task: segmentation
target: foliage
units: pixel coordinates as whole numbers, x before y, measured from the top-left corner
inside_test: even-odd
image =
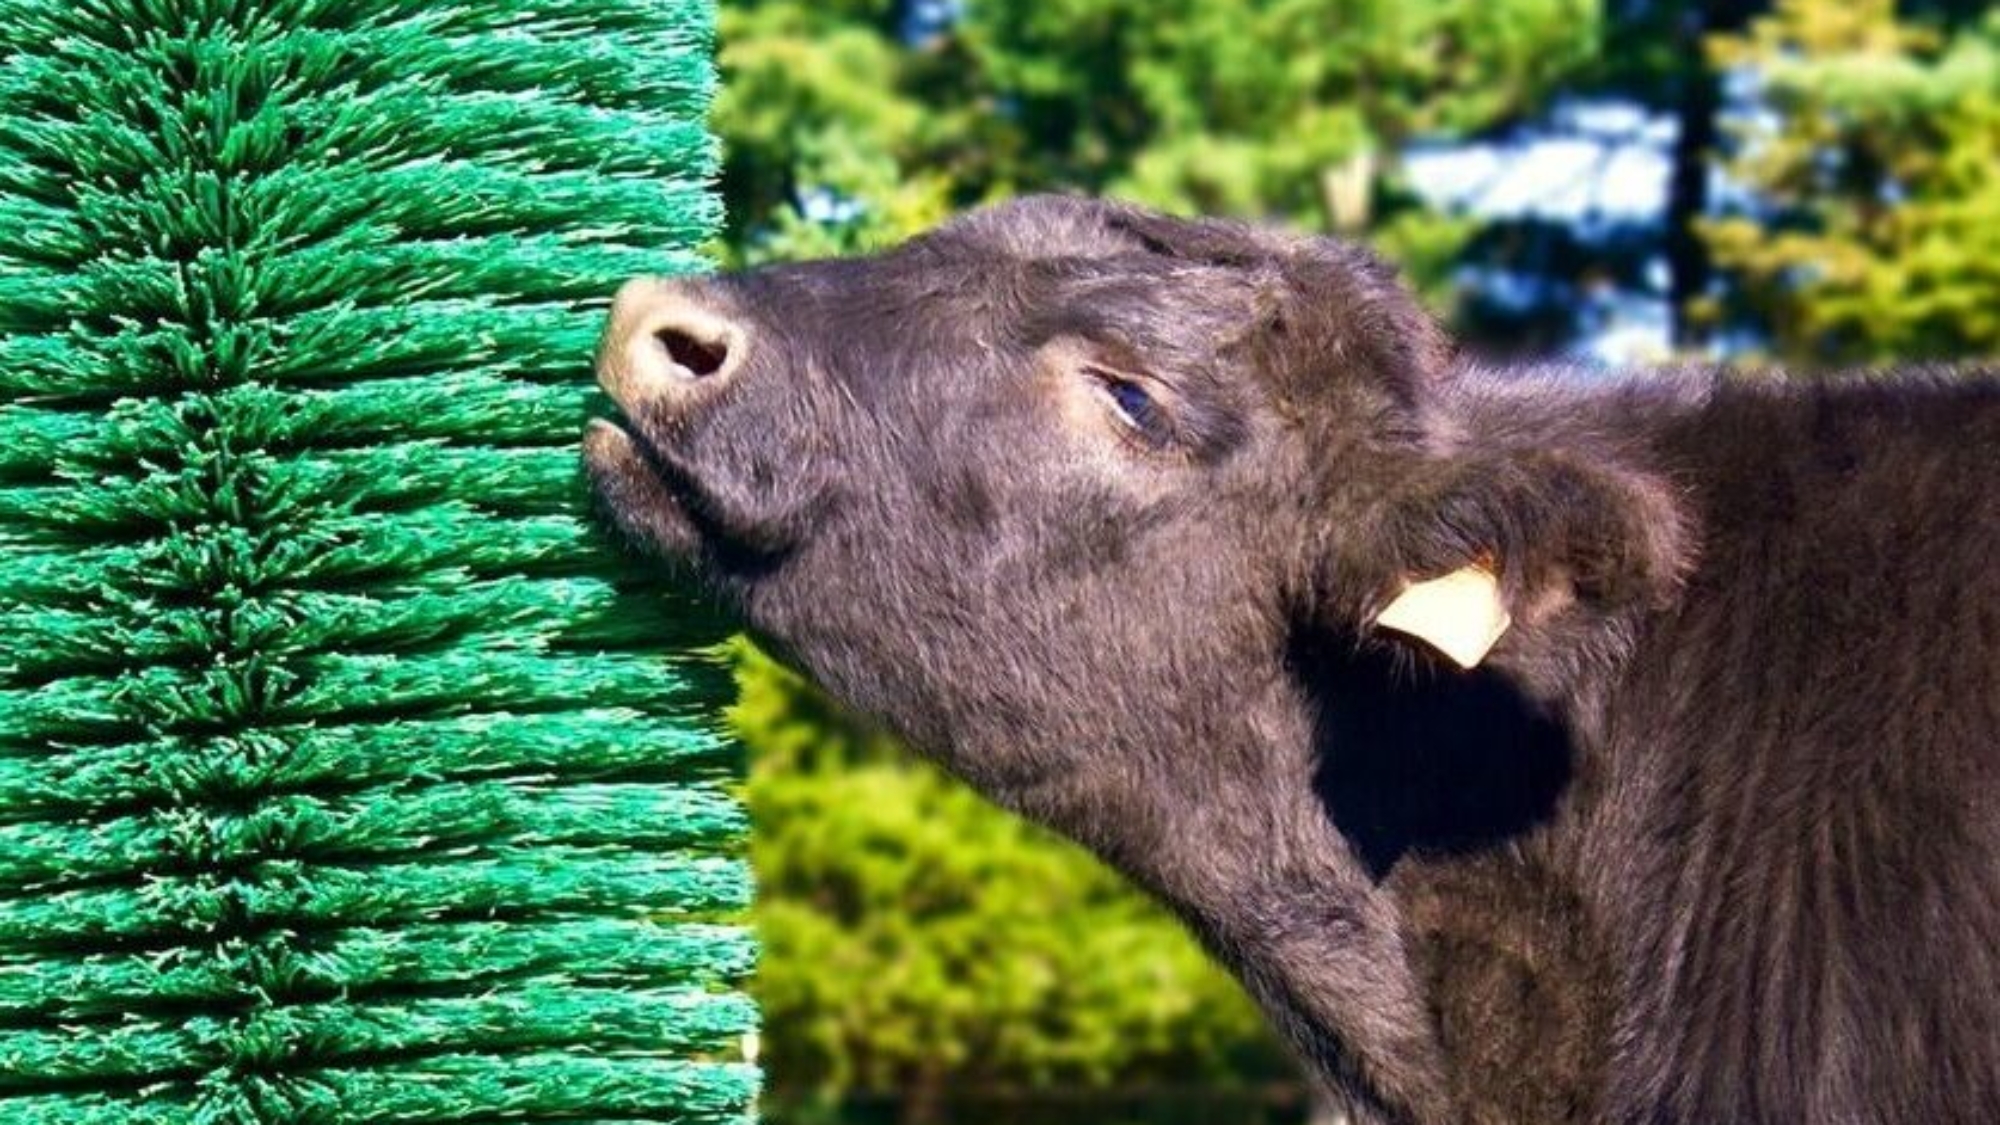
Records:
[[[1333,191],[1346,173],[1363,172],[1363,236],[1402,265],[1436,306],[1451,304],[1456,271],[1514,233],[1423,209],[1400,184],[1394,155],[1407,139],[1486,133],[1533,114],[1557,91],[1585,90],[1672,113],[1683,126],[1665,242],[1681,297],[1709,295],[1696,312],[1772,341],[1787,357],[1822,360],[1994,352],[2000,314],[1995,85],[2000,23],[1973,0],[1859,0],[1417,0],[968,0],[950,27],[914,27],[911,0],[724,0],[718,130],[726,144],[727,260],[739,264],[875,250],[967,206],[1036,189],[1116,194],[1172,208],[1350,229]],[[990,808],[955,782],[855,726],[790,674],[746,648],[739,661],[741,729],[754,754],[751,800],[758,821],[769,1060],[778,1091],[933,1090],[946,1077],[968,1084],[1100,1083],[1281,1073],[1285,1064],[1233,985],[1203,959],[1179,926],[1078,851]],[[1696,231],[1691,218],[1710,202],[1705,162],[1726,76],[1721,68],[1755,68],[1780,113],[1774,132],[1739,134],[1727,169],[1755,206]],[[1637,232],[1614,266],[1636,272],[1658,252]],[[1604,249],[1582,247],[1580,272],[1607,269]],[[1576,263],[1528,254],[1545,277]],[[1705,251],[1722,265],[1724,285],[1711,285]],[[1712,56],[1697,49],[1702,32],[1720,32]]]
[[[1011,170],[1015,182],[1067,184],[1124,195],[1176,209],[1322,221],[1326,207],[1321,176],[1360,152],[1391,153],[1399,141],[1420,132],[1465,132],[1528,110],[1595,42],[1596,0],[1267,0],[1053,0],[1033,4],[977,3],[969,9],[966,36],[969,51],[993,87],[1004,92],[1028,156]]]
[[[870,248],[934,223],[948,211],[947,180],[938,173],[915,170],[927,139],[944,127],[936,110],[904,87],[913,63],[888,26],[887,3],[772,3],[750,0],[721,10],[721,66],[725,79],[714,120],[727,148],[723,185],[730,225],[723,255],[734,261],[808,256]],[[855,211],[851,221],[829,222],[807,213],[809,200]]]
[[[1720,66],[1755,69],[1768,89],[1778,121],[1740,123],[1729,172],[1756,194],[1752,209],[1708,224],[1705,230],[1718,263],[1734,277],[1738,302],[1787,359],[1825,363],[2000,354],[2000,111],[2000,12],[1951,35],[1898,20],[1891,0],[1784,0],[1770,17],[1713,45]]]
[[[945,1079],[971,1086],[1274,1075],[1286,1070],[1246,1000],[1173,921],[1076,848],[987,805],[970,791],[844,717],[798,678],[745,645],[737,654],[742,696],[734,718],[754,757],[749,798],[758,833],[753,856],[763,892],[758,918],[768,955],[757,986],[771,1032],[766,1060],[785,1090],[933,1090]]]
[[[725,181],[733,245],[750,247],[814,203],[843,199],[910,212],[1036,190],[1071,189],[1119,195],[1177,209],[1327,222],[1327,177],[1359,154],[1385,155],[1417,132],[1468,132],[1529,111],[1596,46],[1598,0],[1048,0],[1038,3],[971,3],[960,25],[914,45],[899,39],[898,4],[857,0],[828,5],[794,0],[740,0],[722,12],[724,89],[717,122],[730,151]]]

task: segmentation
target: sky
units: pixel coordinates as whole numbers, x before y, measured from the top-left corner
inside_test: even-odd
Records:
[[[1649,234],[1656,243],[1663,237],[1677,121],[1626,102],[1573,99],[1559,104],[1544,118],[1493,140],[1419,144],[1403,152],[1403,169],[1413,190],[1434,208],[1491,220],[1536,220],[1564,225],[1585,243]],[[1490,303],[1520,310],[1563,303],[1577,309],[1583,329],[1570,358],[1621,366],[1665,357],[1671,349],[1671,311],[1668,299],[1669,273],[1664,253],[1656,250],[1647,260],[1636,285],[1605,283],[1583,291],[1550,279],[1486,267],[1468,267],[1459,280]]]

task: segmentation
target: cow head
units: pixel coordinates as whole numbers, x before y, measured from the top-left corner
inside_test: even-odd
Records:
[[[1155,784],[1196,791],[1247,744],[1299,742],[1308,716],[1287,664],[1302,631],[1368,641],[1374,617],[1405,583],[1477,564],[1495,571],[1516,624],[1516,651],[1587,644],[1619,607],[1658,593],[1676,557],[1657,496],[1609,460],[1573,451],[1490,444],[1454,404],[1455,375],[1441,333],[1377,258],[1347,244],[1070,198],[1036,198],[976,213],[878,257],[775,267],[705,280],[635,280],[617,298],[599,376],[623,414],[589,432],[587,463],[612,520],[639,546],[688,563],[738,607],[753,630],[839,697],[1012,804],[1090,800]]]

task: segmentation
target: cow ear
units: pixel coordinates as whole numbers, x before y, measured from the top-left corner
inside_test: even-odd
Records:
[[[1342,617],[1365,632],[1413,640],[1469,669],[1493,652],[1559,646],[1598,648],[1630,631],[1623,627],[1635,613],[1670,602],[1690,561],[1690,536],[1675,492],[1664,479],[1588,453],[1504,451],[1418,459],[1385,496],[1366,506],[1369,515],[1336,532],[1334,595],[1344,603]]]

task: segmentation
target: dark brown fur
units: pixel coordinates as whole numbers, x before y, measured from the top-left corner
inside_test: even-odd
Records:
[[[1081,840],[1179,912],[1363,1123],[1993,1123],[2000,1106],[2000,383],[1979,372],[1778,384],[1685,370],[1612,380],[1563,371],[1490,372],[1460,362],[1386,269],[1352,247],[1086,201],[1041,198],[981,213],[878,258],[778,268],[676,288],[677,299],[745,327],[747,352],[726,384],[663,397],[624,393],[625,424],[592,432],[591,471],[614,519],[640,545],[693,563],[783,655],[1005,805]],[[1465,673],[1370,624],[1401,583],[1486,559],[1497,565],[1516,624],[1481,670]],[[1095,367],[1141,379],[1166,409],[1163,441],[1123,439]]]

